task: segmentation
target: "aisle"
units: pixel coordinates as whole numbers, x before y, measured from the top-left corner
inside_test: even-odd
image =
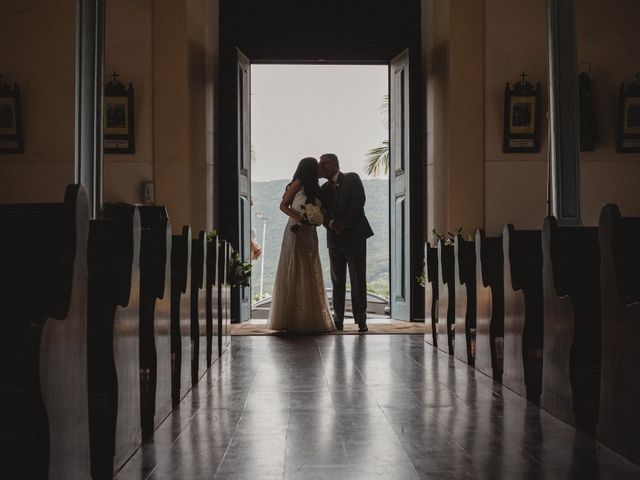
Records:
[[[495,479],[640,478],[640,468],[625,460],[482,375],[426,345],[420,335],[331,336],[309,337],[234,337],[231,352],[208,373],[172,416],[160,427],[152,441],[138,451],[116,479],[332,479],[411,479],[415,478],[470,479]]]

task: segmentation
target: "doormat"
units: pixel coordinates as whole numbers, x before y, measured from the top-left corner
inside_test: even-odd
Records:
[[[369,322],[368,327],[369,331],[365,334],[409,334],[424,335],[425,332],[424,323],[420,322],[413,322],[395,321]],[[291,333],[275,331],[266,328],[266,321],[262,322],[257,322],[253,320],[237,324],[231,324],[231,335],[244,336],[285,335],[302,335],[298,333]],[[344,330],[325,333],[326,334],[351,335],[359,334],[357,324],[344,322]]]

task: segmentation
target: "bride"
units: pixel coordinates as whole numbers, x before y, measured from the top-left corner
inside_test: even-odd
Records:
[[[335,330],[324,285],[318,249],[318,238],[315,225],[310,225],[305,222],[302,213],[306,205],[320,206],[320,189],[318,183],[318,163],[315,158],[307,157],[300,161],[292,180],[287,186],[279,209],[290,217],[284,231],[280,256],[274,286],[267,328],[275,330],[285,330],[289,332],[327,332]]]

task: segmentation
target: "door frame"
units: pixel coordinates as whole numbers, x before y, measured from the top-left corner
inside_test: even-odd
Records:
[[[424,321],[424,292],[415,280],[417,273],[422,269],[425,237],[423,230],[426,192],[425,164],[424,104],[423,100],[421,58],[419,48],[407,48],[410,66],[409,73],[410,123],[409,130],[410,168],[409,185],[413,200],[410,204],[409,225],[410,236],[408,258],[408,272],[411,290],[407,316],[410,321]],[[218,157],[215,162],[218,166],[214,202],[219,213],[216,227],[227,240],[236,245],[241,241],[239,208],[232,207],[235,202],[225,199],[239,198],[238,186],[239,176],[234,145],[238,144],[238,129],[234,121],[223,121],[235,117],[234,108],[238,101],[235,87],[236,75],[236,46],[220,50],[220,59],[218,99],[215,110],[218,136]],[[250,49],[244,49],[251,64],[347,65],[386,65],[391,69],[392,58],[382,59],[377,61],[356,59],[352,61],[330,62],[313,59],[290,61],[255,59],[251,57]],[[239,295],[237,291],[232,303],[232,323],[240,323],[240,310]]]

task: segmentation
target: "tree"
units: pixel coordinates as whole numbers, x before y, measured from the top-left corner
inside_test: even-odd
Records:
[[[389,139],[383,141],[381,146],[376,147],[369,150],[366,155],[366,163],[365,170],[368,175],[379,176],[381,173],[388,174],[389,170]],[[389,95],[385,95],[382,99],[380,107],[381,114],[383,117],[383,122],[386,127],[388,127]]]

